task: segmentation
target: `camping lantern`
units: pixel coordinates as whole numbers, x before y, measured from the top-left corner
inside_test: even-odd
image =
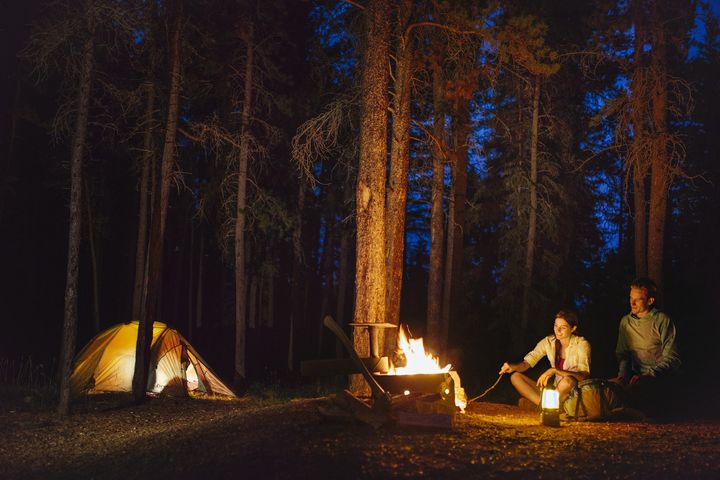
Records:
[[[554,427],[560,427],[559,408],[559,393],[553,386],[549,385],[542,390],[542,399],[541,403],[542,409],[541,419],[543,425]]]

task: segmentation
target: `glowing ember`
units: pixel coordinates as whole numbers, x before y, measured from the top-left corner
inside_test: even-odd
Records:
[[[422,338],[415,339],[411,338],[408,339],[403,329],[401,328],[398,335],[398,349],[403,354],[406,359],[406,365],[403,367],[392,367],[389,374],[400,375],[404,375],[436,373],[445,373],[450,371],[452,365],[448,364],[441,369],[438,358],[429,353],[425,352],[424,346]]]

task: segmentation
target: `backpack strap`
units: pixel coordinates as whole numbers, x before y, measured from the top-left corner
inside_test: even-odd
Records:
[[[584,392],[580,386],[576,386],[578,394],[575,411],[575,418],[580,418],[580,409],[582,409],[582,416],[586,418],[588,414],[587,407],[584,403],[582,392]]]
[[[609,402],[607,398],[606,391],[606,385],[604,381],[599,383],[600,389],[600,398],[601,416],[606,418],[609,414]]]

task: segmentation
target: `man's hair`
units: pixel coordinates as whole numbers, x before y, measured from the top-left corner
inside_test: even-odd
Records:
[[[637,278],[631,282],[630,287],[631,288],[645,289],[647,293],[648,298],[656,298],[657,292],[657,286],[653,280],[649,278],[645,277]]]
[[[571,310],[564,309],[557,312],[555,318],[559,318],[563,319],[572,327],[577,327],[579,322],[578,321],[578,317],[575,312]]]

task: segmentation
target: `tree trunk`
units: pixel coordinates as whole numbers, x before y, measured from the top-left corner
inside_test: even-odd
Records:
[[[302,308],[304,291],[303,287],[304,269],[304,263],[302,245],[302,218],[304,210],[306,186],[301,182],[298,187],[298,220],[293,233],[293,267],[291,283],[291,306],[287,365],[289,371],[293,371],[295,366],[295,344],[297,332],[303,330],[299,327],[304,323],[304,312]]]
[[[274,275],[270,272],[266,274],[268,278],[266,284],[266,302],[267,308],[266,319],[265,324],[267,328],[273,328],[275,323],[274,308],[274,292],[275,294],[274,285]]]
[[[324,332],[323,318],[330,314],[332,293],[334,289],[333,275],[335,234],[336,226],[332,224],[335,217],[335,202],[333,192],[328,193],[327,206],[328,214],[326,215],[325,230],[320,267],[320,277],[323,283],[322,288],[323,290],[317,328],[317,350],[318,358],[322,357]]]
[[[537,208],[538,202],[537,188],[538,158],[539,102],[540,96],[540,76],[535,76],[533,83],[533,104],[531,130],[530,159],[530,170],[529,199],[530,207],[528,213],[528,230],[523,287],[523,297],[520,332],[520,340],[524,341],[523,335],[527,331],[529,320],[530,305],[536,243]]]
[[[652,16],[654,25],[653,46],[651,54],[652,78],[652,113],[651,120],[653,136],[653,142],[651,164],[651,184],[648,231],[648,274],[656,283],[661,293],[663,289],[663,257],[665,225],[667,214],[667,207],[671,177],[669,161],[667,126],[668,92],[665,25],[666,16],[662,10],[665,5],[661,0],[652,1]]]
[[[190,224],[190,242],[188,260],[188,273],[187,296],[187,308],[186,312],[187,318],[187,340],[192,341],[194,317],[193,306],[193,302],[195,267],[194,265],[195,261],[195,229],[194,224],[191,219]]]
[[[351,233],[349,228],[341,222],[340,226],[341,232],[338,273],[337,290],[336,317],[336,322],[341,328],[345,328],[346,324],[345,314],[346,308],[346,299],[348,291],[351,249]],[[346,180],[344,191],[344,198],[343,205],[347,205],[352,199],[352,189],[349,184],[351,183]],[[336,340],[336,358],[342,358],[345,354],[344,347],[339,340]]]
[[[433,95],[433,128],[432,165],[431,216],[430,223],[431,240],[429,256],[429,270],[427,304],[426,333],[426,340],[429,347],[435,352],[439,351],[441,343],[441,318],[443,279],[444,216],[443,207],[444,188],[445,124],[445,114],[443,106],[443,83],[442,72],[440,64],[443,52],[437,51],[432,63]]]
[[[235,240],[234,248],[235,262],[235,349],[234,384],[238,389],[244,386],[246,376],[245,361],[246,339],[246,289],[245,254],[246,192],[250,151],[250,124],[252,108],[254,45],[254,24],[250,21],[244,26],[243,39],[246,43],[246,58],[241,126],[241,140],[238,163],[238,180],[236,209]]]
[[[148,269],[146,279],[145,314],[139,320],[135,367],[133,379],[133,394],[136,404],[145,401],[147,388],[150,350],[153,326],[158,317],[161,291],[164,237],[176,138],[181,84],[181,48],[182,2],[178,1],[171,35],[170,54],[170,88],[168,94],[168,109],[159,184],[154,200],[155,204],[153,212],[149,246]]]
[[[93,298],[93,332],[97,334],[100,330],[100,318],[99,279],[99,266],[98,257],[95,239],[94,226],[90,194],[87,181],[84,178],[84,188],[85,200],[88,223],[88,239],[90,248],[90,252],[92,272]]]
[[[202,327],[203,317],[203,296],[204,264],[204,234],[201,230],[200,235],[200,242],[198,260],[197,286],[196,289],[196,300],[195,305],[196,309],[195,318],[195,325],[198,329]]]
[[[645,179],[646,173],[643,172],[644,169],[639,165],[635,164],[633,168],[633,189],[634,233],[634,244],[635,272],[637,277],[642,277],[647,276],[647,257],[646,253],[647,239],[646,231],[647,223],[647,208],[645,184]]]
[[[171,256],[173,258],[174,268],[173,277],[177,279],[185,279],[186,277],[182,267],[185,265],[186,256],[191,256],[188,246],[188,240],[186,232],[187,225],[192,223],[192,213],[188,210],[185,215],[184,224],[180,230],[181,234],[181,239],[176,249]],[[172,322],[179,322],[181,317],[181,291],[182,281],[176,280],[174,283],[173,302],[171,316]],[[167,309],[164,314],[167,315]]]
[[[646,41],[643,0],[634,0],[631,7],[634,31],[634,52],[633,56],[634,68],[631,78],[631,116],[633,135],[629,150],[629,168],[632,176],[633,188],[634,247],[635,271],[637,277],[643,277],[648,275],[647,252],[647,218],[646,177],[648,172],[646,155],[646,151],[647,81],[646,69],[643,58],[643,49]]]
[[[397,48],[394,81],[392,130],[391,141],[391,157],[386,217],[385,219],[387,267],[386,322],[398,325],[400,309],[404,261],[405,223],[407,190],[410,151],[410,92],[412,72],[412,36],[406,31],[412,10],[412,1],[402,0],[397,5]],[[388,329],[385,342],[386,351],[390,351],[396,343],[396,332]]]
[[[262,320],[258,321],[257,309],[258,299],[258,275],[252,275],[250,279],[250,285],[248,299],[248,324],[249,328],[253,329],[259,326],[262,326]]]
[[[11,110],[11,122],[8,140],[7,159],[5,163],[0,160],[0,227],[2,224],[4,215],[6,198],[9,194],[11,186],[9,182],[14,169],[14,161],[15,145],[17,138],[17,131],[19,104],[21,87],[20,86],[20,81],[16,79],[15,93]]]
[[[470,98],[459,98],[454,101],[453,111],[453,133],[452,176],[447,233],[447,243],[440,338],[437,354],[447,360],[447,345],[451,320],[460,297],[460,281],[464,243],[463,235],[465,227],[465,215],[467,191],[468,143],[470,131]]]
[[[386,280],[385,255],[385,201],[387,138],[388,76],[390,13],[389,3],[383,0],[370,0],[365,9],[366,19],[367,44],[363,54],[361,88],[362,92],[360,130],[358,183],[356,193],[356,212],[357,234],[355,322],[382,322],[385,316]],[[368,337],[356,330],[354,336],[354,349],[362,356],[368,355],[370,346]],[[351,391],[359,393],[367,389],[361,376],[355,376],[351,382]]]
[[[70,162],[71,180],[68,244],[68,257],[64,303],[64,313],[60,359],[60,385],[58,409],[58,415],[65,416],[69,413],[70,393],[70,376],[72,372],[72,361],[75,353],[78,317],[78,285],[79,255],[81,235],[81,215],[82,165],[87,129],[94,63],[94,40],[90,38],[84,43],[83,50],[82,69],[77,101],[77,115],[73,133],[72,150]]]
[[[157,11],[157,6],[156,2],[150,2],[146,10],[145,40],[149,50],[149,62],[147,80],[145,85],[146,95],[146,106],[144,120],[143,149],[141,159],[141,172],[139,180],[138,227],[136,245],[135,270],[133,293],[132,318],[138,320],[145,317],[144,303],[147,269],[147,253],[149,212],[151,203],[150,189],[148,185],[155,185],[154,176],[154,144],[153,139],[155,128],[155,113],[156,87],[154,75],[158,53],[155,41],[153,25]]]

